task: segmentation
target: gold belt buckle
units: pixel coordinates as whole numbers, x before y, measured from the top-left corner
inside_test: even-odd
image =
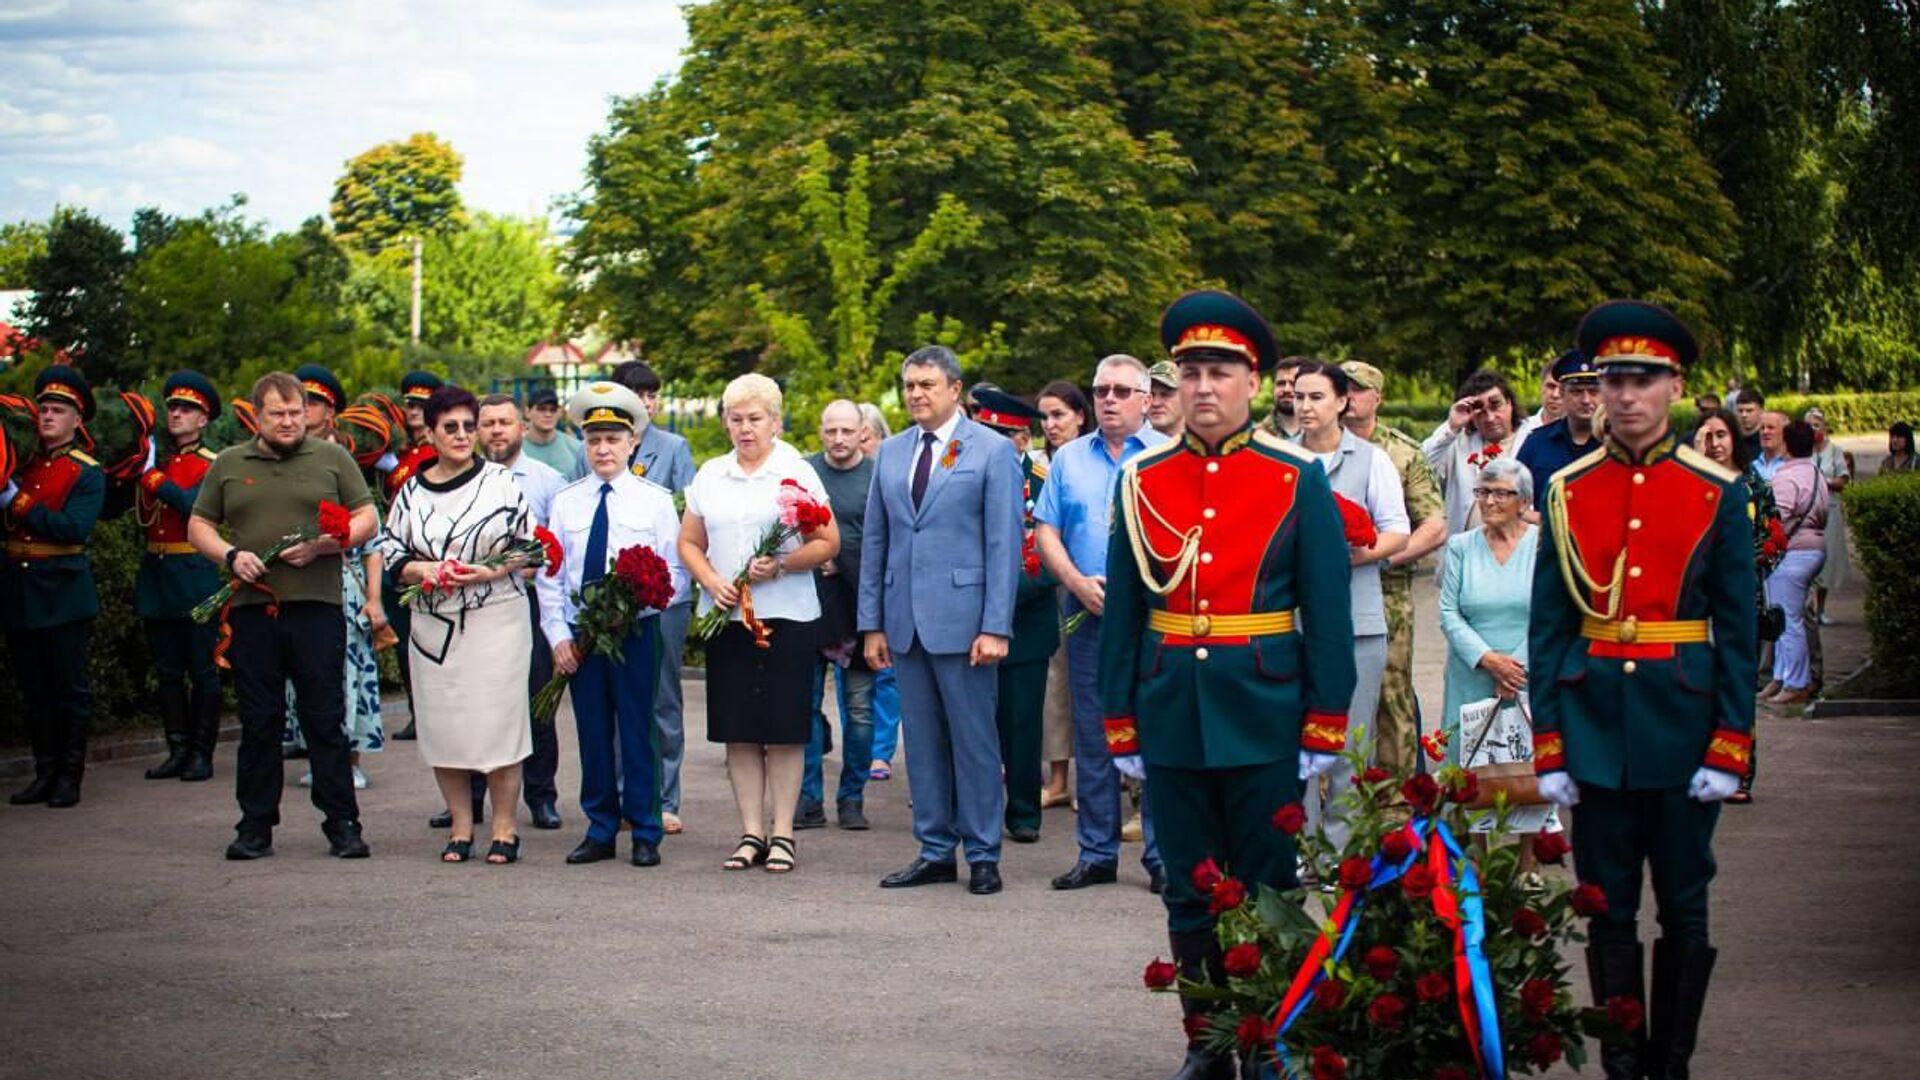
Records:
[[[1210,635],[1212,623],[1209,615],[1195,615],[1192,619],[1193,637],[1206,637]]]
[[[1618,624],[1616,635],[1618,643],[1631,644],[1637,642],[1638,632],[1637,617],[1629,616]]]

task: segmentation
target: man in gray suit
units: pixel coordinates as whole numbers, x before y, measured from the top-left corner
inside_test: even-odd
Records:
[[[956,857],[962,847],[970,867],[969,890],[977,896],[999,892],[1004,792],[996,724],[997,674],[993,667],[1007,655],[1021,558],[1023,503],[1021,473],[1013,443],[963,415],[961,374],[956,356],[944,346],[925,346],[907,357],[902,368],[903,396],[914,424],[879,446],[865,515],[858,614],[866,658],[875,671],[898,666],[918,856],[908,867],[882,880],[884,889],[958,880]]]

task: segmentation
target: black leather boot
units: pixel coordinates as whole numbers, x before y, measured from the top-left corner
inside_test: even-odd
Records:
[[[11,795],[8,800],[11,805],[28,805],[44,803],[47,799],[54,782],[54,770],[51,762],[43,763],[36,759],[34,778],[27,786]]]
[[[162,717],[168,754],[160,764],[145,771],[144,776],[150,780],[174,779],[181,776],[191,752],[192,735],[188,714],[187,690],[184,686],[168,687],[164,686],[159,690],[158,703]]]
[[[1170,932],[1170,946],[1174,962],[1184,979],[1225,985],[1223,953],[1213,931]],[[1168,1080],[1236,1080],[1237,1072],[1231,1051],[1217,1051],[1191,1038],[1181,1068]],[[1184,1016],[1190,1018],[1210,1012],[1207,1003],[1182,994],[1181,1001]]]
[[[75,806],[80,802],[83,767],[62,767],[54,777],[45,799],[45,805],[51,808],[67,808]]]
[[[1651,1019],[1653,1059],[1647,1075],[1655,1080],[1690,1080],[1690,1065],[1717,951],[1703,942],[1671,942],[1664,937],[1655,943],[1653,967],[1654,1008]]]
[[[209,780],[214,774],[212,761],[219,735],[221,700],[217,686],[210,692],[196,691],[192,697],[190,722],[191,736],[188,756],[179,777],[182,781],[197,782]]]
[[[81,795],[81,783],[85,770],[90,722],[90,716],[84,712],[65,720],[58,757],[58,766],[53,784],[48,793],[46,805],[51,808],[67,808],[79,804]]]
[[[24,788],[9,797],[10,805],[31,805],[45,802],[51,790],[58,767],[58,748],[50,723],[43,717],[30,717],[27,724],[34,762],[34,779]]]
[[[1611,998],[1628,996],[1646,1006],[1643,969],[1644,953],[1640,943],[1632,942],[1588,946],[1586,953],[1591,992],[1596,1005],[1604,1009]],[[1640,1080],[1644,1076],[1647,1053],[1646,1025],[1643,1020],[1641,1028],[1627,1036],[1609,1039],[1603,1042],[1601,1052],[1603,1073],[1607,1080]]]

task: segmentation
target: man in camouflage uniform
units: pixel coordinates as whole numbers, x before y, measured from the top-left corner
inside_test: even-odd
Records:
[[[1391,558],[1381,577],[1388,628],[1388,654],[1376,719],[1376,759],[1379,766],[1396,772],[1418,769],[1419,712],[1412,681],[1413,639],[1412,569],[1420,558],[1444,545],[1447,538],[1444,504],[1439,486],[1418,440],[1376,419],[1383,397],[1384,377],[1377,367],[1354,359],[1340,365],[1353,384],[1345,425],[1356,435],[1383,449],[1398,471],[1403,489],[1406,513],[1413,529],[1405,549]]]

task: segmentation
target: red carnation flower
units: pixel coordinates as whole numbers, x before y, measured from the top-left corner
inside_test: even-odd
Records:
[[[1411,901],[1422,902],[1430,897],[1435,887],[1435,881],[1432,869],[1423,863],[1412,867],[1401,877],[1401,886],[1404,893]]]
[[[1532,841],[1532,850],[1537,860],[1544,864],[1560,864],[1571,849],[1571,845],[1563,833],[1553,832],[1543,832],[1535,835]]]
[[[1391,773],[1386,769],[1376,766],[1367,768],[1361,775],[1361,779],[1368,784],[1376,784],[1385,782],[1391,779]]]
[[[1324,978],[1313,988],[1313,1010],[1320,1012],[1329,1012],[1337,1010],[1346,1003],[1346,990],[1343,984],[1331,978]]]
[[[1301,802],[1292,802],[1281,807],[1273,815],[1271,821],[1272,827],[1290,836],[1296,835],[1304,828],[1306,821],[1306,814]]]
[[[317,525],[320,535],[331,537],[343,547],[348,546],[351,530],[352,512],[344,506],[330,501],[322,501],[318,506]]]
[[[1363,507],[1336,493],[1334,497],[1341,519],[1344,537],[1351,548],[1371,548],[1378,540],[1377,530],[1374,522]]]
[[[1229,976],[1239,978],[1251,977],[1258,972],[1262,958],[1258,944],[1244,943],[1226,950],[1223,957],[1223,968]]]
[[[1310,1052],[1310,1067],[1313,1080],[1345,1080],[1347,1067],[1345,1059],[1329,1046],[1317,1045]]]
[[[1386,982],[1391,978],[1398,965],[1399,955],[1393,948],[1383,945],[1376,945],[1367,950],[1363,958],[1363,964],[1375,981]]]
[[[1464,806],[1473,802],[1479,795],[1479,784],[1476,774],[1464,769],[1448,787],[1447,796],[1450,801]]]
[[[1563,1053],[1561,1039],[1553,1033],[1540,1033],[1529,1042],[1529,1053],[1536,1067],[1545,1069],[1559,1060]]]
[[[1520,988],[1520,998],[1524,1013],[1530,1021],[1537,1022],[1545,1018],[1552,1010],[1555,1004],[1556,990],[1552,983],[1542,979],[1529,979]]]
[[[1374,1026],[1386,1030],[1396,1030],[1403,1026],[1407,1007],[1405,999],[1393,993],[1382,993],[1370,1005],[1367,1012],[1368,1019]]]
[[[535,526],[534,537],[543,549],[543,560],[545,567],[545,576],[552,577],[558,574],[564,562],[564,550],[557,536],[544,526]]]
[[[1196,865],[1190,875],[1192,883],[1198,892],[1204,895],[1210,895],[1223,878],[1223,874],[1217,863],[1210,857]]]
[[[1403,798],[1419,813],[1431,813],[1438,801],[1439,791],[1437,783],[1431,775],[1423,773],[1414,775],[1403,784],[1401,791]]]
[[[1211,896],[1210,913],[1217,916],[1240,907],[1246,899],[1246,887],[1234,878],[1223,878],[1213,891]]]
[[[1443,1003],[1449,998],[1451,990],[1451,982],[1444,973],[1430,972],[1417,977],[1414,985],[1416,997],[1423,1003]]]
[[[1623,1032],[1630,1034],[1638,1030],[1644,1022],[1644,1009],[1642,1004],[1636,997],[1617,995],[1607,999],[1606,1008],[1609,1021]]]
[[[1522,908],[1515,912],[1512,922],[1512,929],[1516,935],[1529,939],[1539,938],[1547,933],[1548,925],[1541,915],[1529,908]]]
[[[1175,964],[1156,958],[1146,965],[1143,974],[1143,983],[1148,990],[1159,990],[1172,986],[1177,980],[1178,970]]]
[[[1352,890],[1364,889],[1372,879],[1373,873],[1369,860],[1355,855],[1341,862],[1338,871],[1339,884],[1344,888]]]
[[[1610,907],[1604,892],[1599,886],[1592,884],[1581,884],[1571,893],[1571,907],[1576,914],[1591,918],[1606,914]]]
[[[1441,1066],[1434,1072],[1432,1080],[1472,1080],[1472,1075],[1466,1068],[1455,1065]]]
[[[1412,853],[1413,842],[1404,829],[1396,829],[1382,838],[1380,850],[1383,857],[1390,862],[1399,863]]]
[[[1236,1027],[1235,1036],[1240,1047],[1244,1050],[1251,1050],[1271,1043],[1270,1026],[1263,1017],[1256,1013],[1244,1016]]]

